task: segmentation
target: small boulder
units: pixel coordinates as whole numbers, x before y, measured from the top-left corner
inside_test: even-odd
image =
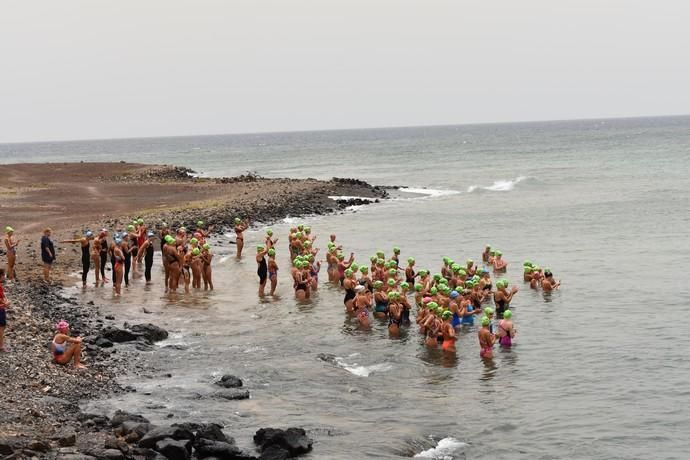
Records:
[[[95,341],[95,345],[101,348],[109,348],[113,347],[113,342],[104,337],[98,337]]]
[[[51,447],[49,443],[43,440],[37,440],[28,444],[27,448],[33,451],[44,453],[49,451]]]
[[[101,337],[109,340],[113,342],[118,343],[133,341],[137,340],[137,335],[130,331],[122,329],[112,326],[107,326],[101,330]]]
[[[219,441],[231,444],[235,444],[235,440],[233,438],[229,437],[223,433],[222,428],[219,424],[211,423],[198,428],[196,433],[195,440],[195,444],[202,439],[205,440]]]
[[[164,340],[168,338],[168,332],[165,330],[159,327],[149,323],[145,324],[139,324],[131,326],[131,331],[142,336],[151,342],[155,342]]]
[[[172,427],[162,427],[154,428],[147,433],[138,443],[139,447],[150,448],[155,447],[157,442],[168,438],[174,440],[187,440],[192,441],[194,438],[194,434],[190,431],[180,427],[170,426]]]
[[[111,426],[114,428],[119,426],[126,421],[132,421],[140,423],[149,423],[149,420],[141,415],[137,414],[133,414],[125,411],[117,410],[113,416],[111,420]]]
[[[262,451],[271,446],[278,446],[288,451],[291,457],[306,453],[311,451],[313,442],[306,434],[305,430],[300,428],[289,428],[286,430],[270,428],[262,428],[255,433],[254,442],[259,446]]]
[[[170,460],[189,460],[191,456],[191,440],[184,440],[164,439],[157,442],[155,446],[155,450],[163,455]]]
[[[218,381],[214,383],[225,388],[239,388],[243,386],[243,381],[239,378],[233,375],[227,374],[222,376],[222,378]]]
[[[126,457],[121,450],[117,449],[104,449],[97,458],[107,460],[125,460]]]
[[[206,439],[201,439],[194,444],[195,454],[198,458],[203,458],[214,457],[223,460],[232,460],[242,453],[239,448],[233,444],[225,442]]]
[[[215,397],[224,399],[229,400],[238,400],[249,399],[250,395],[248,390],[242,390],[234,388],[230,388],[232,389],[227,389],[215,392],[213,395]]]
[[[13,454],[14,452],[14,445],[11,441],[6,439],[0,438],[0,455],[4,456],[8,456]]]
[[[289,459],[290,455],[288,451],[278,446],[273,445],[269,447],[262,452],[258,460],[284,460]]]
[[[73,431],[65,431],[60,433],[53,438],[57,441],[58,445],[62,447],[70,447],[76,445],[76,433]]]

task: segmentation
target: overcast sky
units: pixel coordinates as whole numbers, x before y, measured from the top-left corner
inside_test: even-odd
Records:
[[[690,3],[686,0],[452,0],[308,0],[136,0],[101,1],[97,0],[1,0],[0,5],[0,142],[301,130],[675,114],[690,114]]]

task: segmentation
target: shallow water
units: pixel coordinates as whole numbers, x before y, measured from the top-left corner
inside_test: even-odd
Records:
[[[441,256],[478,259],[486,242],[501,249],[511,265],[507,277],[522,288],[512,303],[518,335],[516,348],[498,352],[491,366],[479,360],[476,329],[463,330],[454,359],[425,348],[414,328],[397,339],[389,339],[385,325],[376,323],[371,331],[360,331],[343,311],[342,292],[323,283],[312,302],[297,303],[290,293],[286,246],[281,244],[280,299],[257,300],[255,266],[251,253],[262,228],[247,235],[249,258],[237,263],[228,237],[216,242],[215,291],[172,302],[162,294],[160,282],[146,291],[138,279],[123,297],[108,307],[120,321],[149,321],[171,330],[171,337],[150,353],[158,377],[141,379],[131,375],[122,379],[138,392],[95,403],[91,409],[125,408],[142,411],[157,421],[220,420],[246,447],[256,427],[297,425],[308,428],[317,442],[312,458],[394,458],[418,454],[433,458],[686,458],[690,448],[690,383],[687,358],[690,337],[672,322],[688,310],[690,167],[690,118],[668,118],[289,134],[233,136],[0,146],[0,159],[20,153],[38,162],[53,158],[108,160],[131,151],[139,161],[168,161],[221,175],[253,170],[268,176],[355,176],[378,184],[403,185],[427,195],[409,195],[342,215],[306,219],[324,241],[331,232],[363,261],[378,248],[402,247],[403,257],[414,256],[419,266],[438,270]],[[552,268],[564,287],[549,297],[522,286],[519,265],[528,258]],[[211,382],[225,372],[242,376],[253,397],[247,401],[220,401],[203,397],[215,389]],[[110,288],[77,292],[84,300],[111,301]],[[284,242],[289,221],[272,227]],[[330,363],[317,358],[322,352],[337,357]],[[142,305],[155,313],[143,314]]]

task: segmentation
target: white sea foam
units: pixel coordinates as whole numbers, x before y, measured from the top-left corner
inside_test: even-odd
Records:
[[[367,366],[358,365],[356,362],[351,364],[346,363],[342,358],[336,356],[335,360],[338,365],[345,370],[357,376],[363,377],[367,377],[374,372],[384,372],[392,369],[392,365],[389,363],[383,363],[375,364]]]
[[[489,191],[510,191],[514,189],[517,184],[527,179],[527,176],[520,176],[512,180],[500,180],[496,181],[490,186],[485,187],[476,185],[471,185],[467,190],[468,193],[471,193],[479,189]]]
[[[458,453],[459,450],[467,444],[451,437],[440,439],[436,447],[423,451],[415,455],[414,458],[426,458],[440,460],[453,460]]]
[[[454,190],[448,190],[434,189],[422,188],[404,187],[399,189],[399,191],[406,193],[418,194],[423,195],[430,197],[436,197],[454,195],[461,193],[460,191]]]
[[[372,201],[375,199],[370,197],[356,196],[329,196],[328,198],[332,199],[333,200],[347,200],[358,199],[363,200]]]

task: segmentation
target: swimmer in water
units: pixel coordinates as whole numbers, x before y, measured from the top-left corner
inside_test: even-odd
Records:
[[[202,263],[202,276],[204,283],[204,290],[214,290],[212,275],[212,264],[213,254],[209,243],[204,243],[202,247],[201,255]]]
[[[414,267],[416,262],[414,258],[412,257],[408,257],[407,261],[408,265],[405,269],[405,279],[408,284],[413,285],[415,284],[415,280],[418,275],[415,272]]]
[[[124,261],[125,257],[123,252],[121,246],[123,242],[121,238],[116,237],[114,241],[114,245],[112,249],[112,254],[111,256],[114,263],[113,268],[113,287],[115,291],[116,296],[121,296],[121,288],[123,279]]]
[[[490,319],[487,317],[483,317],[481,321],[482,327],[478,332],[478,336],[480,348],[480,354],[481,358],[489,360],[493,358],[493,347],[497,338],[491,333],[489,329],[490,323]]]
[[[369,319],[369,309],[371,306],[371,299],[364,286],[359,285],[355,287],[356,295],[353,302],[354,312],[359,323],[361,327],[367,328],[370,326]]]
[[[493,262],[494,270],[494,272],[506,272],[507,270],[507,262],[503,259],[502,258],[502,252],[496,249],[495,254],[496,254],[495,258]]]
[[[518,291],[517,286],[513,286],[510,291],[507,290],[508,286],[508,281],[504,279],[500,279],[496,284],[497,290],[494,294],[494,300],[496,308],[496,312],[499,318],[503,318],[503,313],[508,309],[511,301],[514,296]]]
[[[17,247],[20,241],[14,237],[14,229],[8,225],[5,229],[6,235],[4,239],[4,243],[6,251],[7,257],[7,269],[6,267],[7,279],[9,281],[15,281],[15,267],[16,259]]]
[[[443,340],[442,349],[444,352],[455,353],[456,349],[455,342],[456,344],[456,334],[455,329],[452,325],[451,321],[453,317],[453,313],[448,310],[444,310],[442,314],[442,321],[441,332],[443,336]]]
[[[84,369],[87,367],[81,364],[82,337],[70,337],[69,325],[66,321],[62,320],[55,325],[57,331],[51,343],[51,350],[54,362],[61,365],[66,365],[73,361],[74,368],[79,369]]]
[[[512,340],[515,336],[517,332],[514,326],[512,319],[512,310],[505,310],[503,314],[503,319],[499,322],[498,326],[497,335],[499,339],[499,343],[501,347],[512,347]]]
[[[151,273],[153,264],[154,254],[154,243],[155,233],[149,230],[146,235],[146,239],[139,247],[139,251],[137,256],[137,260],[140,265],[143,258],[145,269],[144,274],[147,285],[151,283],[152,273]]]
[[[553,275],[549,268],[544,269],[544,278],[541,283],[541,286],[544,292],[550,292],[560,287],[561,283],[560,281],[556,281],[553,277]]]
[[[268,251],[269,260],[268,261],[268,276],[271,284],[270,291],[270,295],[273,296],[277,287],[278,279],[278,272],[279,268],[276,259],[276,255],[275,248],[271,247]]]
[[[350,268],[347,268],[344,273],[345,277],[343,281],[343,286],[345,290],[344,304],[347,312],[352,314],[354,311],[354,301],[356,294],[355,289],[357,285],[356,281],[353,275],[354,271]]]
[[[258,294],[260,298],[266,296],[264,292],[266,283],[268,279],[268,265],[266,259],[266,255],[268,254],[268,250],[272,247],[266,247],[264,244],[257,246],[256,261],[258,266],[257,270],[257,274],[259,277],[259,283]]]
[[[171,293],[175,293],[177,289],[179,281],[182,262],[180,254],[177,248],[176,241],[174,237],[170,235],[166,235],[166,243],[163,250],[163,255],[168,267],[168,275],[167,280],[168,284],[166,287],[166,292]]]
[[[491,249],[491,245],[487,244],[483,253],[482,254],[482,261],[488,264],[490,264],[489,260]]]
[[[392,291],[388,293],[388,312],[389,322],[388,326],[389,334],[395,336],[399,335],[400,330],[403,320],[403,307],[400,301],[400,294],[396,291]]]
[[[237,259],[240,259],[244,245],[244,237],[243,233],[248,229],[249,225],[249,220],[243,220],[238,217],[234,218],[234,230],[236,234]]]
[[[537,266],[533,266],[532,269],[532,277],[530,281],[530,288],[533,289],[538,289],[541,285],[542,279],[543,281],[543,276],[541,267]]]
[[[523,281],[526,282],[531,282],[533,269],[531,265],[532,264],[528,265],[523,265]]]
[[[192,273],[192,288],[197,289],[201,289],[201,284],[203,265],[203,261],[201,255],[201,250],[198,246],[190,250],[191,256],[191,262],[190,262]]]

